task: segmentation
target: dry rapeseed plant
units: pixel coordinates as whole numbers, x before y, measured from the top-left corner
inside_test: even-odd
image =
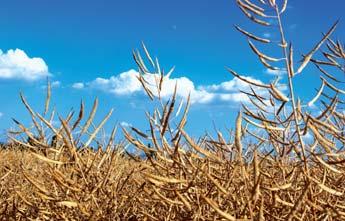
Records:
[[[178,84],[172,97],[167,101],[161,97],[165,80],[174,69],[165,74],[157,59],[153,59],[144,44],[145,60],[137,50],[134,55],[140,74],[138,78],[147,95],[157,107],[151,112],[147,112],[149,132],[145,133],[134,127],[129,129],[122,128],[126,140],[147,156],[142,158],[127,154],[124,148],[128,143],[114,141],[116,128],[107,142],[97,141],[96,136],[109,118],[111,111],[96,127],[93,123],[98,104],[97,99],[85,120],[84,103],[81,104],[78,116],[71,112],[64,118],[59,116],[60,125],[53,124],[56,113],[50,110],[50,87],[48,83],[46,101],[43,114],[34,111],[22,94],[21,98],[32,119],[32,127],[27,127],[14,119],[20,130],[9,132],[11,144],[0,150],[0,215],[3,220],[47,220],[51,219],[72,220],[345,220],[345,176],[344,129],[345,124],[343,83],[345,56],[343,42],[332,40],[331,35],[335,31],[336,23],[307,54],[303,56],[299,65],[294,60],[293,45],[286,40],[281,20],[288,4],[287,0],[280,1],[266,0],[236,0],[241,11],[253,22],[264,27],[273,26],[281,35],[280,42],[260,37],[236,25],[236,29],[248,39],[249,46],[266,68],[273,70],[285,70],[289,90],[287,96],[276,79],[269,83],[254,82],[230,69],[231,74],[250,85],[250,91],[243,91],[250,99],[251,105],[244,105],[237,118],[235,128],[230,140],[226,140],[220,131],[216,139],[206,135],[195,141],[185,130],[190,102],[177,104]],[[312,62],[320,72],[320,86],[311,100],[305,101],[298,100],[293,82],[295,75],[303,75],[303,69]],[[253,41],[269,47],[280,47],[283,55],[277,57],[263,53]],[[155,77],[154,86],[146,79],[148,75]],[[325,51],[319,50],[325,45]]]

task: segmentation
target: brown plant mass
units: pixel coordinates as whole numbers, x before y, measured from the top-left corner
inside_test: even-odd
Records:
[[[256,1],[236,0],[237,4],[247,18],[258,25],[271,26],[268,20],[276,20],[281,42],[261,38],[235,25],[236,29],[247,38],[250,48],[258,57],[264,67],[273,70],[286,70],[289,93],[285,95],[276,78],[269,83],[254,82],[230,69],[230,74],[249,85],[250,91],[243,91],[249,98],[251,104],[244,104],[237,117],[234,131],[229,131],[230,139],[226,140],[220,130],[215,138],[207,134],[198,139],[191,137],[184,129],[187,122],[190,98],[184,103],[176,104],[178,84],[172,97],[167,101],[161,97],[164,79],[172,73],[173,68],[166,75],[156,59],[152,59],[147,48],[143,44],[147,65],[138,50],[132,54],[140,72],[138,79],[156,108],[147,114],[148,132],[143,132],[134,127],[122,128],[124,141],[115,141],[116,127],[108,140],[97,140],[97,135],[111,115],[111,110],[98,125],[93,124],[99,102],[96,98],[90,113],[86,114],[82,102],[76,118],[72,110],[65,118],[58,116],[60,125],[53,124],[56,113],[50,109],[51,90],[49,82],[43,114],[34,111],[21,93],[21,100],[31,116],[32,125],[28,127],[13,119],[18,126],[18,131],[9,131],[10,142],[0,147],[0,219],[5,220],[345,220],[345,147],[344,82],[340,80],[345,72],[345,51],[343,42],[332,40],[331,36],[337,27],[337,22],[323,35],[321,40],[303,57],[297,69],[294,60],[293,45],[286,41],[281,18],[287,7],[287,1],[260,0]],[[302,75],[305,68],[311,62],[320,72],[321,85],[313,98],[307,102],[297,99],[293,80],[296,75]],[[249,39],[273,47],[279,47],[282,51],[280,58],[262,53]],[[153,75],[156,80],[155,86],[146,79],[146,75]],[[135,154],[126,152],[129,144],[137,150]],[[319,111],[313,111],[312,105],[318,106]]]

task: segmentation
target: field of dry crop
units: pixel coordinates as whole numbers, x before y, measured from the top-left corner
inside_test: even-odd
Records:
[[[119,128],[123,135],[123,141],[115,140],[116,128],[112,132],[109,140],[97,140],[97,136],[111,115],[112,110],[98,123],[93,122],[99,105],[97,98],[89,113],[82,102],[78,112],[70,112],[66,117],[60,117],[50,108],[51,88],[48,82],[44,112],[36,111],[21,93],[21,99],[33,122],[28,127],[15,119],[17,130],[8,132],[9,142],[0,148],[0,220],[345,220],[345,128],[344,95],[345,51],[343,42],[333,40],[332,34],[336,31],[337,22],[321,36],[321,41],[310,45],[311,50],[300,58],[295,55],[293,45],[286,40],[281,20],[287,6],[287,1],[260,0],[256,1],[236,0],[237,4],[247,18],[256,24],[264,27],[271,26],[270,21],[276,20],[274,27],[282,38],[279,43],[258,36],[239,26],[235,26],[248,42],[249,46],[265,68],[273,70],[282,69],[286,70],[287,91],[281,90],[280,79],[266,80],[261,83],[255,82],[231,69],[229,73],[249,85],[250,91],[242,91],[250,98],[250,103],[242,105],[233,130],[227,131],[231,137],[227,141],[219,130],[216,137],[208,135],[196,139],[188,134],[184,128],[188,120],[189,100],[177,105],[176,85],[174,94],[168,101],[161,98],[165,75],[158,62],[152,58],[147,49],[143,44],[144,57],[137,51],[133,54],[140,73],[138,79],[155,108],[152,112],[147,112],[147,125],[149,129],[144,132],[135,127]],[[319,72],[320,83],[314,97],[308,101],[300,100],[294,88],[294,77],[302,75],[306,66],[313,64]],[[281,48],[280,58],[260,52],[258,45]],[[150,84],[145,78],[150,75],[156,79],[156,85]],[[126,149],[128,145],[137,150],[137,154],[129,154]],[[61,123],[56,125],[53,121]]]
[[[304,171],[303,163],[284,159],[275,159],[270,156],[264,156],[255,152],[250,165],[229,159],[229,152],[216,144],[205,140],[204,144],[218,150],[217,153],[204,150],[208,157],[200,157],[193,153],[176,152],[173,157],[166,158],[159,154],[154,158],[143,160],[133,159],[116,151],[94,151],[86,150],[81,153],[75,152],[75,160],[68,150],[58,161],[54,161],[55,150],[47,155],[28,150],[9,149],[0,151],[0,190],[1,194],[0,205],[0,215],[3,220],[167,220],[212,220],[216,219],[235,220],[339,220],[345,219],[344,194],[344,167],[329,164],[316,157],[311,163],[307,175]]]

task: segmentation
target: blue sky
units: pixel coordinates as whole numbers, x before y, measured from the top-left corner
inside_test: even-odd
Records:
[[[85,101],[86,107],[91,108],[94,97],[100,97],[100,118],[111,108],[116,109],[107,127],[123,122],[147,129],[144,110],[150,107],[139,91],[134,91],[118,88],[131,79],[128,75],[132,69],[136,70],[136,65],[132,58],[132,50],[139,47],[143,40],[153,56],[157,56],[165,70],[177,66],[171,80],[183,79],[193,86],[197,95],[201,91],[212,93],[220,93],[225,99],[215,99],[205,102],[196,99],[190,113],[188,130],[196,136],[213,129],[213,122],[222,130],[232,127],[234,119],[242,98],[237,96],[237,89],[242,87],[241,83],[234,81],[224,67],[230,67],[240,73],[266,82],[273,78],[257,60],[250,50],[243,36],[234,30],[233,24],[238,24],[262,36],[269,36],[276,40],[279,36],[274,28],[263,29],[253,25],[247,20],[232,0],[178,0],[172,1],[144,0],[61,0],[57,1],[35,0],[13,0],[2,2],[0,9],[0,49],[2,50],[0,62],[0,131],[4,132],[13,125],[11,118],[15,118],[25,123],[30,121],[19,99],[18,92],[23,91],[28,100],[36,110],[43,111],[45,76],[48,72],[54,85],[52,102],[56,107],[58,112],[64,115],[73,107],[77,109],[81,99]],[[331,0],[326,2],[319,0],[290,0],[288,9],[283,19],[288,38],[294,43],[296,56],[306,53],[321,37],[321,32],[325,32],[338,18],[342,19],[334,36],[342,40],[345,36],[344,10],[345,0]],[[311,69],[306,69],[305,75],[296,79],[296,86],[301,88],[300,97],[311,97],[306,91],[311,91],[319,85],[317,74]]]

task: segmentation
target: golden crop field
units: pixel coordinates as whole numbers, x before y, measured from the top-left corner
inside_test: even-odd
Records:
[[[8,132],[9,143],[3,144],[0,150],[0,220],[345,220],[345,129],[344,94],[345,52],[344,43],[331,37],[338,22],[326,30],[319,41],[311,42],[311,49],[301,57],[295,54],[293,44],[286,39],[281,18],[288,4],[286,0],[279,4],[272,0],[249,1],[237,0],[238,6],[250,21],[264,27],[271,26],[270,20],[275,20],[281,42],[274,42],[268,38],[259,37],[239,26],[235,27],[247,40],[251,49],[266,68],[276,70],[276,62],[282,62],[286,71],[287,93],[280,89],[279,78],[267,83],[253,81],[231,69],[227,69],[233,76],[250,85],[250,91],[242,91],[251,100],[250,105],[243,104],[228,139],[219,131],[216,137],[207,135],[197,138],[190,136],[184,128],[188,120],[189,100],[180,107],[176,101],[177,84],[174,95],[167,101],[161,97],[163,83],[167,74],[161,69],[157,60],[153,60],[147,48],[143,44],[143,54],[134,51],[133,57],[141,74],[138,79],[155,108],[154,112],[147,112],[146,124],[150,129],[144,132],[135,127],[115,127],[108,140],[98,140],[97,136],[113,112],[108,113],[99,124],[93,123],[99,106],[97,98],[89,111],[82,102],[78,112],[71,112],[64,118],[51,109],[51,87],[48,82],[44,113],[40,113],[33,108],[21,93],[21,100],[31,117],[32,122],[29,127],[14,119],[18,129]],[[302,74],[306,65],[315,65],[319,71],[320,84],[313,99],[307,102],[299,99],[294,87],[294,78]],[[258,49],[269,46],[280,48],[281,58],[265,54]],[[145,78],[153,72],[157,85],[151,86]],[[123,142],[114,138],[120,129],[123,134]],[[128,145],[136,149],[137,154],[127,152]],[[316,103],[321,110],[317,112],[310,108]],[[58,120],[59,126],[52,123]]]

